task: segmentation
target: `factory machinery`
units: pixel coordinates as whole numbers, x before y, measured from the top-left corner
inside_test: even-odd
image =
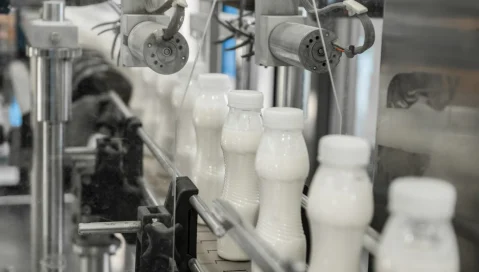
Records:
[[[51,1],[11,0],[0,8],[5,14],[14,8],[23,12],[18,20],[27,42],[24,53],[28,56],[31,90],[28,114],[23,115],[23,125],[10,133],[11,163],[20,167],[20,183],[31,196],[30,231],[30,271],[113,271],[111,258],[122,246],[134,253],[134,260],[125,260],[125,271],[207,271],[198,259],[197,242],[201,233],[196,221],[201,217],[214,237],[223,237],[227,232],[263,271],[306,271],[308,265],[279,258],[276,253],[261,242],[251,225],[245,224],[228,203],[218,200],[209,208],[198,195],[198,190],[190,178],[179,173],[171,159],[147,132],[140,119],[134,116],[127,105],[132,95],[131,86],[100,53],[90,50],[82,50],[78,38],[78,27],[65,18],[65,5],[89,5],[106,1],[91,0]],[[227,20],[215,13],[223,3],[202,0],[207,12],[191,18],[193,23],[201,24],[199,54],[208,61],[210,72],[218,72],[218,50],[212,42],[225,39],[218,29],[227,30],[240,44],[231,49],[242,50],[244,66],[251,65],[252,58],[258,66],[276,67],[276,96],[294,96],[295,69],[313,72],[311,79],[332,80],[331,69],[365,52],[375,44],[376,34],[371,18],[384,16],[382,1],[347,1],[328,4],[320,2],[318,9],[307,0],[271,0],[267,1],[234,1],[230,4],[240,8],[240,15],[233,20]],[[116,41],[110,54],[121,67],[147,67],[157,73],[167,75],[179,72],[188,63],[190,46],[180,31],[188,4],[184,1],[122,0],[120,5],[110,3],[120,14],[120,20],[104,24],[111,25],[119,45],[118,55],[114,56]],[[377,141],[378,148],[373,171],[379,197],[377,210],[385,210],[384,183],[399,175],[429,173],[441,177],[450,177],[449,173],[439,173],[447,150],[436,145],[421,152],[421,138],[430,138],[431,134],[425,132],[406,141],[394,136],[393,128],[383,129],[395,115],[382,109],[380,105]],[[388,76],[393,69],[389,68],[381,81],[387,91],[387,108],[408,109],[423,98],[434,111],[443,111],[454,100],[453,89],[475,87],[473,78],[460,79],[460,69],[479,70],[478,61],[470,61],[463,67],[458,63],[470,48],[466,46],[451,62],[456,64],[455,78],[441,76],[440,69],[414,72]],[[471,207],[459,190],[459,215],[455,221],[462,249],[469,249],[468,253],[461,252],[463,272],[477,271],[477,249],[478,233],[474,223],[478,217]],[[318,29],[315,19],[333,17],[340,14],[358,18],[364,32],[363,45],[341,46],[338,41],[342,34],[329,27]],[[164,199],[159,197],[144,173],[144,146],[168,175],[169,191]],[[391,59],[404,64],[407,58],[394,59],[392,53],[404,51],[393,38],[383,41],[384,67],[389,67]],[[371,255],[375,255],[379,234],[371,227],[364,236],[364,247]],[[80,116],[89,102],[80,98],[94,94],[94,116],[87,129],[84,124],[86,119]],[[417,160],[417,165],[407,167],[408,171],[390,170],[394,158]],[[478,172],[466,163],[453,169],[455,177]],[[22,69],[9,67],[14,90]],[[376,229],[380,229],[386,215],[380,211],[373,223]],[[420,166],[429,156],[442,157],[428,168]],[[78,269],[70,267],[67,254],[75,255],[79,261]],[[391,7],[404,9],[405,5],[396,0],[391,0]],[[465,149],[452,155],[462,158],[469,154]],[[16,190],[5,189],[4,195],[19,194]],[[411,51],[415,61],[422,57],[415,51]],[[303,224],[308,237],[307,219],[304,215]],[[385,23],[384,31],[398,26]],[[88,145],[75,138],[92,139]],[[302,206],[306,208],[308,200],[304,195]],[[430,56],[440,49],[430,48]],[[409,128],[404,115],[402,125]],[[254,10],[254,13],[244,14],[245,10]],[[73,202],[65,198],[72,195]],[[281,106],[293,106],[287,102]]]

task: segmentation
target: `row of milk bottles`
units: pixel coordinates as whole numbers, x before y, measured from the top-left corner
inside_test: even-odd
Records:
[[[254,226],[259,237],[282,258],[298,262],[306,262],[306,239],[303,231],[300,211],[303,187],[309,171],[309,162],[306,144],[302,133],[304,122],[302,110],[293,108],[268,108],[263,110],[263,94],[257,91],[232,91],[230,78],[222,74],[204,74],[194,77],[181,107],[185,88],[181,88],[173,94],[173,104],[178,116],[177,150],[176,163],[180,171],[191,178],[198,188],[200,196],[211,207],[213,200],[220,198],[230,203],[244,220]],[[320,138],[318,154],[320,165],[311,183],[307,210],[312,238],[309,271],[330,272],[359,272],[364,235],[373,217],[373,199],[372,184],[366,169],[370,159],[371,145],[361,138],[341,135],[330,135]],[[456,238],[450,221],[454,213],[456,194],[454,187],[445,181],[430,178],[408,177],[392,181],[389,192],[389,208],[391,215],[384,229],[375,261],[376,272],[459,272],[459,264]],[[232,261],[246,261],[250,259],[227,234],[218,240],[218,254],[221,258]],[[253,264],[252,272],[262,271]]]

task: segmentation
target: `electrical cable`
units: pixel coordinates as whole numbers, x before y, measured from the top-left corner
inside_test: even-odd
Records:
[[[339,119],[339,134],[342,134],[342,122],[343,118],[341,109],[337,93],[333,76],[332,71],[330,65],[329,58],[328,54],[325,54],[326,62],[329,76],[331,83],[332,88],[333,90],[333,94],[335,101],[338,113]],[[325,38],[324,40],[323,30],[321,26],[321,23],[319,19],[319,15],[315,0],[312,0],[313,5],[319,30],[320,34],[320,36],[323,48],[326,49]]]

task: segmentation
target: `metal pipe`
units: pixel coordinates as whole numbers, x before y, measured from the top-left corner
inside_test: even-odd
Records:
[[[42,14],[42,19],[46,21],[51,21],[60,22],[64,21],[65,16],[64,12],[64,8],[65,4],[64,1],[47,1],[43,3]]]
[[[283,66],[277,67],[277,71],[276,82],[277,86],[276,91],[276,106],[281,107],[293,107],[303,109],[303,91],[304,71],[305,70],[290,66]]]
[[[220,222],[219,222],[214,218],[209,209],[202,199],[195,195],[195,196],[190,197],[189,201],[192,206],[198,213],[203,220],[213,233],[215,236],[219,237],[223,237],[226,233],[226,231]]]
[[[96,155],[97,150],[95,148],[85,147],[69,147],[65,148],[65,155],[74,157],[75,156],[79,156]]]
[[[137,132],[139,137],[141,138],[143,142],[151,152],[152,154],[160,164],[170,175],[170,176],[175,178],[182,176],[181,174],[168,157],[155,143],[152,139],[146,132],[143,128],[138,128]],[[121,99],[115,92],[111,91],[109,94],[111,99],[120,111],[124,116],[125,118],[129,118],[134,117],[132,113]]]
[[[42,156],[41,166],[43,170],[42,177],[42,198],[45,200],[42,207],[43,221],[43,230],[42,241],[44,257],[55,255],[60,256],[63,254],[63,214],[64,210],[63,193],[63,157],[64,135],[64,123],[55,124],[47,122],[42,122],[38,124],[42,129],[43,140],[41,152]]]
[[[78,232],[80,235],[91,234],[103,234],[126,233],[134,233],[138,232],[141,228],[141,221],[122,221],[120,222],[103,222],[83,223],[79,223],[78,228]]]

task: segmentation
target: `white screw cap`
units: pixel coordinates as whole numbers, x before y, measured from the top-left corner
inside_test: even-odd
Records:
[[[261,109],[263,106],[264,97],[262,93],[258,91],[246,90],[236,90],[228,93],[228,106],[233,108],[244,109]]]
[[[456,199],[456,189],[449,183],[439,179],[424,177],[403,177],[395,180],[391,185],[389,189],[389,210],[393,213],[400,213],[414,218],[431,219],[450,219],[454,214]]]
[[[264,110],[263,115],[263,123],[265,127],[273,129],[288,130],[302,130],[304,127],[303,111],[299,109],[295,108],[283,107],[275,107],[269,108]]]
[[[365,166],[369,164],[371,149],[369,143],[365,140],[358,137],[346,135],[328,135],[321,138],[319,142],[318,153],[318,161],[329,164],[351,166]]]
[[[232,88],[232,81],[227,75],[219,73],[210,73],[208,74],[202,74],[198,76],[198,82],[202,91],[220,91],[227,92],[231,90]]]

